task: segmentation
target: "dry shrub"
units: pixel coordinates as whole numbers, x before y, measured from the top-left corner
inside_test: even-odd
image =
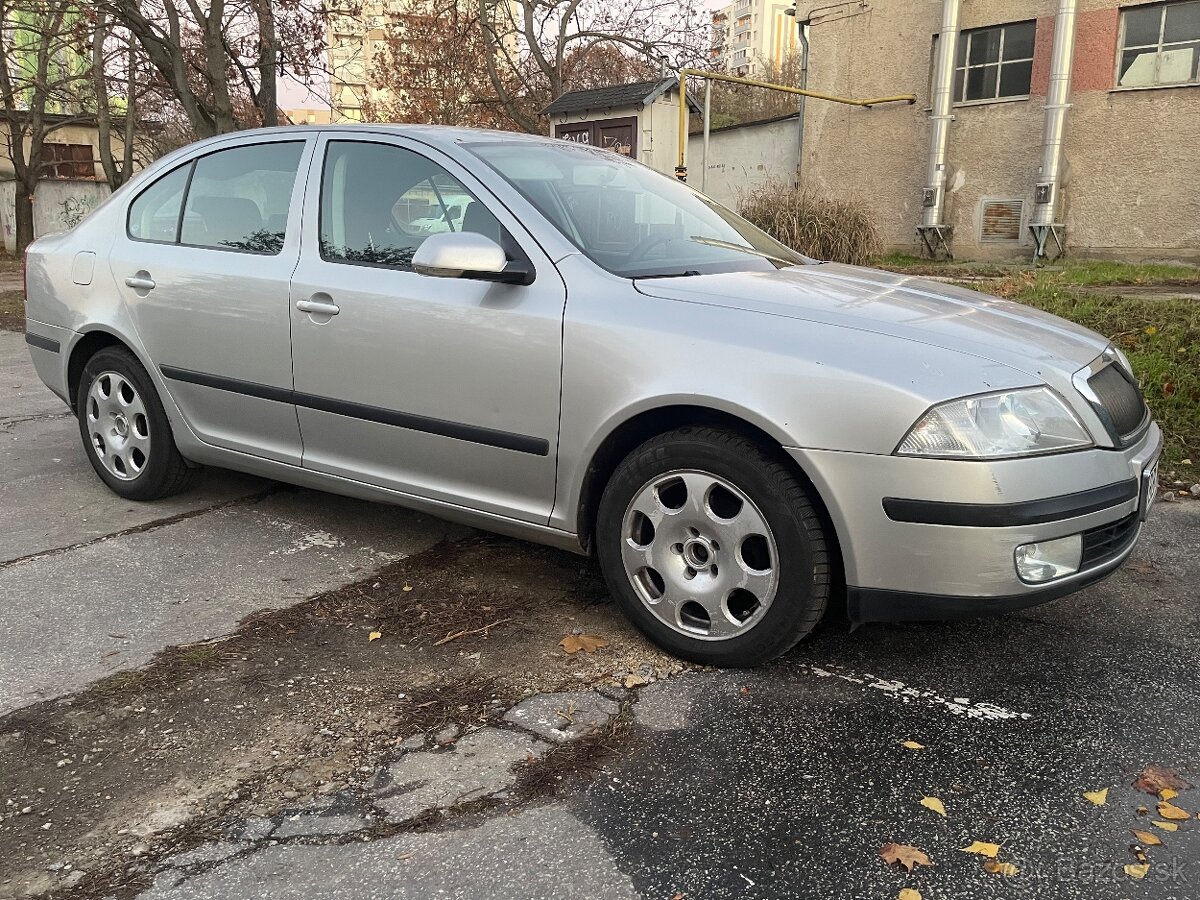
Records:
[[[763,185],[746,194],[738,203],[738,212],[752,223],[786,245],[813,258],[862,266],[881,251],[881,240],[877,226],[868,208],[857,202],[832,198],[809,185],[792,186],[778,182]]]

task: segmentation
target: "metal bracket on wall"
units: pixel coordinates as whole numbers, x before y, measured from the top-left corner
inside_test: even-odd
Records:
[[[954,259],[949,243],[953,233],[953,227],[944,225],[923,225],[917,227],[917,232],[930,258],[935,259],[941,258]]]
[[[1042,225],[1032,224],[1028,227],[1035,241],[1034,261],[1042,259],[1052,262],[1064,256],[1066,252],[1066,226],[1062,224],[1056,224]],[[1054,247],[1054,254],[1050,255],[1049,243],[1052,239]]]

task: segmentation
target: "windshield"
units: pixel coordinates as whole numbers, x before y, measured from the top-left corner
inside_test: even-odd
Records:
[[[590,259],[617,276],[633,278],[708,274],[736,271],[769,270],[812,262],[723,207],[681,183],[611,151],[564,142],[560,145],[519,142],[496,142],[464,145],[519,191]]]

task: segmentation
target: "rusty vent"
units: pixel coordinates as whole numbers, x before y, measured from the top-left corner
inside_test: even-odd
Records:
[[[1019,242],[1021,238],[1021,230],[1024,202],[1020,200],[994,200],[982,202],[981,242]]]

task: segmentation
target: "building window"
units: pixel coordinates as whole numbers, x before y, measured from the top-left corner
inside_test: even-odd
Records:
[[[1188,0],[1188,2],[1169,2],[1123,9],[1117,85],[1121,87],[1143,87],[1200,83],[1200,0]]]
[[[87,144],[44,143],[42,156],[44,166],[43,175],[47,178],[78,179],[95,179],[95,167],[92,146]]]
[[[1030,92],[1034,53],[1035,21],[1023,22],[962,32],[958,46],[954,98],[957,103],[994,100],[1011,97],[1027,97]]]

